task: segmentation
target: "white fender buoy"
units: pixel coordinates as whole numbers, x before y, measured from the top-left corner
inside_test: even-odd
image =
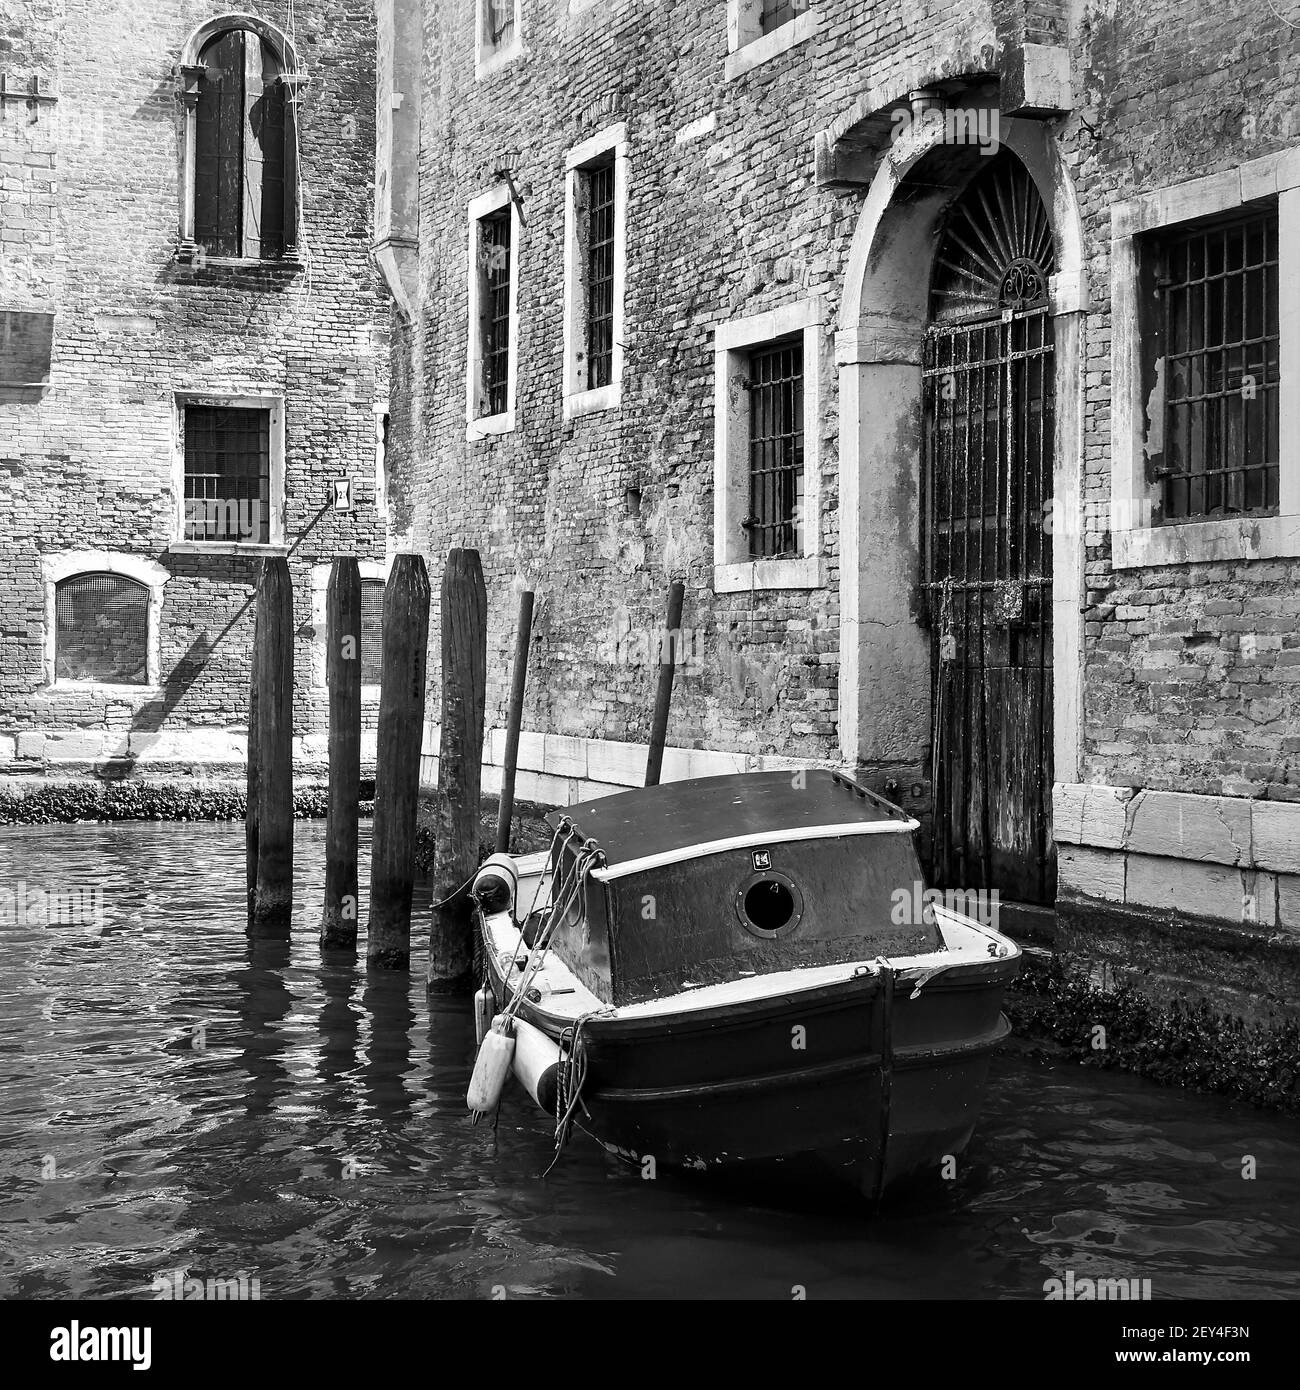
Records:
[[[552,1039],[539,1029],[523,1020],[516,1020],[516,1045],[513,1066],[515,1076],[542,1110],[554,1115],[560,1058],[560,1048]]]
[[[506,1078],[510,1070],[516,1047],[516,1038],[506,1031],[510,1026],[510,1020],[504,1016],[498,1016],[479,1048],[466,1099],[469,1111],[486,1113],[494,1110],[499,1102]]]
[[[480,1046],[490,1030],[495,1011],[495,998],[491,989],[484,985],[474,995],[474,1013],[476,1045]]]
[[[494,853],[478,869],[473,880],[471,892],[486,915],[512,911],[517,898],[519,873],[513,856],[503,853]]]

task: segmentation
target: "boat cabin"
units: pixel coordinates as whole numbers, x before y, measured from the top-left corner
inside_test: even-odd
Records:
[[[597,998],[616,1006],[657,998],[688,988],[796,968],[943,950],[942,938],[935,921],[915,920],[923,880],[912,836],[918,825],[900,809],[836,772],[804,770],[737,774],[663,784],[580,803],[547,817],[560,834],[551,853],[554,893],[574,900],[557,927],[550,946]]]

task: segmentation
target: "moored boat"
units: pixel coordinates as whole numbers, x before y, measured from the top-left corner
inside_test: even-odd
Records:
[[[470,1108],[493,1106],[508,1065],[536,1102],[556,1117],[559,1145],[575,1125],[622,1159],[690,1170],[829,1171],[870,1196],[961,1153],[973,1134],[992,1051],[1010,1031],[1000,1009],[1004,988],[1019,970],[1020,949],[991,927],[933,901],[924,888],[912,834],[918,825],[898,808],[839,773],[810,770],[740,774],[664,784],[575,805],[548,818],[555,832],[548,852],[515,858],[495,856],[480,868],[474,888],[485,981],[477,1004],[481,1049]]]

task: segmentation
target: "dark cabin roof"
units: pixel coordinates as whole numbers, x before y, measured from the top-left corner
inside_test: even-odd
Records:
[[[804,785],[795,786],[795,770],[733,774],[667,783],[610,795],[550,813],[546,819],[554,827],[567,815],[582,836],[595,840],[605,854],[606,867],[597,876],[620,877],[620,866],[648,868],[647,860],[665,863],[744,845],[814,838],[830,829],[844,835],[912,831],[917,824],[901,810],[836,773],[812,768],[803,773]]]

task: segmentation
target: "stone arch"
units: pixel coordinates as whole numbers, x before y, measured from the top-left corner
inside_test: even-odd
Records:
[[[919,499],[922,438],[921,357],[936,236],[948,206],[979,168],[979,148],[945,144],[945,130],[936,127],[888,146],[865,194],[847,261],[836,344],[840,406],[840,580],[841,626],[839,727],[842,758],[884,778],[916,781],[929,752],[930,635],[919,623]],[[1043,199],[1053,231],[1057,269],[1050,282],[1050,310],[1055,321],[1056,426],[1053,493],[1075,523],[1053,529],[1054,774],[1057,780],[1077,781],[1080,739],[1082,536],[1079,521],[1082,473],[1080,337],[1087,300],[1082,224],[1075,192],[1048,125],[1029,118],[1001,118],[998,144],[1022,162]]]
[[[214,37],[231,29],[241,29],[255,32],[269,44],[280,59],[285,72],[292,74],[298,72],[298,59],[293,43],[279,28],[262,18],[244,13],[235,12],[216,16],[203,22],[192,31],[182,47],[180,60],[182,67],[194,66],[207,42]]]

